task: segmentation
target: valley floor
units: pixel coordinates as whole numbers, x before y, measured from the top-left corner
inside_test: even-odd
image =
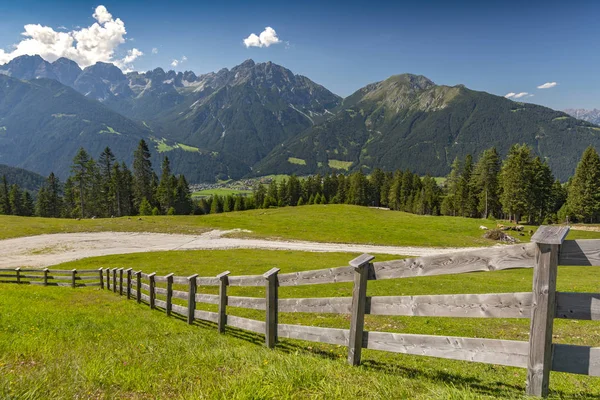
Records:
[[[327,243],[303,241],[286,241],[224,237],[226,235],[240,232],[240,230],[213,230],[199,235],[117,232],[72,233],[50,234],[8,239],[0,241],[0,252],[3,256],[0,260],[0,268],[33,267],[45,267],[90,257],[109,255],[171,250],[209,250],[242,249],[292,250],[299,251],[365,253],[402,255],[411,256],[425,256],[467,250],[476,248],[446,248],[436,247],[390,246],[355,244]]]

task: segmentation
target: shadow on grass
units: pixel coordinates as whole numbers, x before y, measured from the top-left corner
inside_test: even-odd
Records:
[[[409,379],[439,383],[458,388],[467,388],[480,395],[491,396],[502,398],[525,398],[525,385],[514,385],[499,381],[486,381],[477,377],[437,370],[430,371],[402,366],[395,363],[387,363],[363,357],[360,368],[367,370],[403,377]],[[338,354],[315,347],[304,345],[293,341],[286,340],[276,343],[276,349],[287,354],[302,353],[309,354],[323,358],[345,362],[345,357],[341,358]],[[226,326],[225,335],[232,337],[257,345],[265,345],[264,335],[232,327]],[[585,392],[575,393],[566,393],[562,391],[550,390],[550,397],[557,397],[561,399],[600,399],[600,395],[591,395]],[[215,323],[195,318],[192,325],[216,331],[219,326]],[[187,316],[172,312],[170,317],[187,324]],[[161,307],[154,307],[159,311],[166,314],[166,310]],[[148,302],[142,300],[141,304],[149,306]]]

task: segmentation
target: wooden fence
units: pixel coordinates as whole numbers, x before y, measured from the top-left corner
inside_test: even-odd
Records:
[[[349,266],[336,268],[281,274],[276,267],[259,276],[232,276],[226,271],[214,277],[158,275],[120,268],[78,271],[54,270],[3,270],[1,276],[5,282],[77,286],[99,286],[147,304],[152,308],[163,308],[169,316],[174,313],[184,316],[190,324],[197,319],[216,323],[220,332],[224,332],[227,325],[265,335],[265,344],[272,349],[279,337],[348,346],[347,361],[354,366],[360,364],[362,348],[409,354],[527,368],[527,395],[543,396],[548,394],[550,370],[600,377],[600,347],[552,344],[553,319],[558,318],[589,320],[600,320],[600,293],[568,293],[556,292],[557,265],[600,265],[600,240],[564,241],[569,227],[542,227],[532,236],[532,243],[481,249],[472,251],[384,262],[372,262],[375,257],[365,254],[351,261]],[[532,292],[512,293],[400,296],[366,296],[368,280],[375,280],[499,270],[516,268],[534,268]],[[527,318],[531,319],[529,341],[521,341],[364,331],[364,314],[379,315],[486,318]],[[353,281],[352,297],[278,299],[278,287],[323,284]],[[277,323],[279,312],[339,313],[350,315],[350,329],[325,328]],[[262,298],[231,296],[226,293],[229,286],[264,287],[267,293]],[[265,322],[226,314],[228,306],[266,311]],[[214,286],[219,288],[219,295],[198,293],[198,286]],[[218,312],[197,310],[197,303],[218,305]],[[187,302],[185,306],[173,303],[173,299],[179,299]],[[175,290],[173,285],[185,285],[186,290]],[[44,275],[31,275],[41,271]]]

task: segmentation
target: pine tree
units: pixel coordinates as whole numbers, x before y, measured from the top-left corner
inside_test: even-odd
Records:
[[[0,187],[0,213],[7,215],[12,214],[9,197],[9,188],[5,174],[2,177],[2,183]]]
[[[178,175],[175,191],[174,207],[176,215],[188,215],[192,213],[193,209],[193,202],[192,197],[191,190],[187,181],[184,175]]]
[[[592,222],[597,221],[600,214],[600,158],[597,152],[593,146],[589,146],[584,152],[569,186],[567,203],[570,210],[577,219],[582,222]]]
[[[263,184],[259,182],[254,187],[253,192],[253,196],[257,205],[260,207],[263,205],[265,197],[267,194],[267,190]]]
[[[460,161],[458,157],[456,157],[453,162],[451,167],[451,171],[446,180],[446,196],[442,203],[442,214],[447,215],[456,216],[458,212],[458,208],[457,206],[459,199],[458,192],[461,176],[461,169],[462,169]]]
[[[91,159],[83,147],[81,147],[73,160],[73,165],[71,166],[72,178],[74,184],[73,188],[77,191],[78,201],[79,201],[78,205],[81,218],[84,218],[86,214],[86,201],[89,195],[92,177],[90,172],[90,163]]]
[[[140,203],[139,210],[139,215],[144,216],[148,216],[153,214],[153,210],[149,201],[145,198],[144,197]]]
[[[235,197],[233,212],[234,211],[244,211],[245,209],[245,204],[244,197],[240,195],[239,195]]]
[[[471,190],[477,202],[476,209],[479,215],[483,218],[488,218],[489,215],[499,216],[500,209],[499,196],[499,187],[500,159],[495,146],[482,153],[474,168],[471,180]]]
[[[223,206],[221,198],[217,195],[213,195],[211,198],[211,205],[210,214],[215,214],[223,212]]]
[[[300,182],[298,178],[294,175],[291,175],[287,183],[286,193],[287,201],[288,205],[294,206],[298,204],[298,200],[302,195],[302,190]]]
[[[500,198],[504,211],[509,214],[509,219],[514,219],[517,224],[520,220],[522,215],[531,209],[533,194],[532,186],[533,176],[533,162],[530,148],[526,144],[521,145],[515,144],[511,148],[507,157],[504,161],[501,170],[501,185],[502,193]]]
[[[31,195],[28,191],[23,191],[22,198],[22,206],[21,215],[24,216],[33,216],[34,214],[34,203],[33,199]]]
[[[170,167],[170,162],[168,157],[164,157],[161,169],[161,177],[158,186],[156,190],[156,199],[165,214],[174,204],[175,200],[175,191],[177,183],[176,178],[172,175]]]
[[[551,212],[554,178],[550,168],[546,162],[542,162],[540,158],[536,157],[533,161],[532,168],[533,169],[532,190],[533,197],[530,211],[528,213],[530,221],[528,222],[534,222],[543,223],[547,215]]]
[[[100,155],[98,162],[100,173],[100,191],[99,195],[101,198],[101,205],[104,216],[112,216],[115,212],[114,200],[115,196],[115,191],[113,185],[112,175],[113,171],[113,166],[115,162],[115,157],[110,148],[106,147]]]
[[[475,205],[471,193],[471,186],[470,186],[473,167],[472,155],[467,154],[462,165],[462,170],[458,181],[457,190],[458,214],[464,217],[468,217],[472,216],[472,210]]]
[[[153,184],[153,176],[152,165],[150,159],[150,151],[144,139],[141,139],[137,148],[134,153],[133,168],[133,183],[134,205],[138,208],[144,198],[150,203],[153,203],[153,195],[154,191]]]

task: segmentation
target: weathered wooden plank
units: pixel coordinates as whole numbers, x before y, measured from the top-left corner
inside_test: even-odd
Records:
[[[556,295],[556,305],[555,318],[587,320],[600,320],[600,293],[579,293],[557,292]]]
[[[249,275],[247,276],[229,276],[229,286],[264,286],[265,282],[263,275]]]
[[[224,271],[216,276],[220,283],[219,286],[219,292],[218,315],[218,329],[219,333],[224,333],[227,320],[226,312],[228,299],[227,293],[228,281],[228,277],[231,271]]]
[[[367,313],[374,315],[426,316],[437,317],[498,318],[530,318],[532,303],[532,292],[522,293],[471,294],[443,295],[399,296],[375,296],[367,299]]]
[[[166,296],[167,294],[167,289],[165,288],[155,287],[155,293],[158,295],[162,295]]]
[[[81,280],[99,280],[99,277],[97,276],[80,276],[76,277],[76,280],[80,281]],[[79,274],[79,270],[77,273]]]
[[[254,320],[246,318],[229,315],[227,317],[227,325],[241,329],[247,330],[261,334],[265,334],[265,326],[266,326],[265,322],[261,321]]]
[[[322,343],[326,343],[338,345],[347,346],[348,342],[349,330],[345,329],[329,328],[284,324],[278,324],[278,336],[286,338],[303,340]]]
[[[266,280],[266,289],[265,293],[266,299],[266,308],[265,345],[269,348],[273,348],[277,341],[278,310],[278,279],[277,275],[280,270],[279,268],[273,268],[262,275]]]
[[[592,266],[600,266],[600,239],[592,239],[588,240],[567,240],[562,243],[559,254],[559,265]]]
[[[160,283],[166,283],[167,281],[167,277],[165,276],[155,276],[155,282]]]
[[[227,306],[244,308],[260,310],[266,310],[266,302],[265,298],[244,297],[236,296],[228,296],[227,301]]]
[[[218,278],[214,277],[198,277],[197,282],[198,286],[219,286],[220,282]]]
[[[181,299],[183,300],[187,300],[189,296],[189,293],[186,291],[173,290],[173,298]]]
[[[154,302],[155,307],[160,307],[166,310],[167,302],[159,299],[155,299]]]
[[[373,270],[368,279],[385,279],[454,274],[483,271],[493,271],[520,268],[530,268],[534,267],[535,244],[530,243],[516,245],[496,247],[470,251],[407,259],[373,263]]]
[[[176,313],[182,316],[187,316],[188,311],[187,307],[175,304],[172,304],[172,312]]]
[[[150,296],[147,295],[143,293],[140,294],[141,299],[147,302],[151,301],[150,300]]]
[[[194,314],[194,318],[197,319],[213,322],[217,323],[218,321],[218,313],[201,310],[195,310]]]
[[[59,280],[72,281],[72,276],[64,276],[50,275],[49,274],[48,279],[55,280]]]
[[[0,274],[0,277],[12,278],[16,278],[16,272],[12,274]]]
[[[369,254],[364,254],[349,262],[354,270],[354,279],[352,300],[351,307],[351,315],[349,336],[348,343],[348,351],[347,360],[350,365],[359,365],[360,363],[364,329],[364,318],[366,307],[366,297],[368,277],[368,273],[372,266],[371,261],[375,258]]]
[[[533,304],[531,315],[529,346],[529,354],[527,368],[527,380],[526,391],[528,395],[544,397],[548,396],[550,371],[552,367],[552,335],[554,316],[556,306],[555,299],[559,244],[546,244],[538,243],[536,253],[536,264],[534,269],[532,294]]]
[[[552,367],[552,370],[556,371],[600,377],[600,347],[594,347],[559,344],[554,344]]]
[[[24,273],[35,272],[44,272],[45,269],[33,269],[27,268],[25,269],[21,268],[20,271]],[[13,268],[0,268],[0,272],[15,272],[15,269]],[[72,271],[70,270],[66,271],[69,273]],[[98,271],[96,270],[95,270],[96,272]]]
[[[141,283],[141,286],[140,286],[142,290],[149,291],[150,289],[150,285],[145,283]]]
[[[368,349],[434,357],[519,367],[526,367],[529,347],[527,342],[508,340],[486,339],[408,334],[380,332],[365,332],[363,346]]]
[[[345,266],[341,267],[324,269],[282,274],[279,275],[279,287],[288,286],[294,286],[330,283],[349,282],[353,281],[353,275],[354,271],[352,267]]]
[[[144,273],[140,271],[141,275],[143,279],[148,279],[149,275],[149,274]]]
[[[101,284],[100,282],[96,282],[96,283],[77,284],[77,287],[88,287],[101,286]]]
[[[188,313],[187,320],[188,324],[192,324],[194,320],[195,313],[196,307],[196,303],[195,299],[197,288],[197,280],[198,274],[193,275],[188,277],[188,285],[189,283],[188,290]]]
[[[20,277],[26,279],[44,279],[44,276],[42,275],[29,275],[21,274]],[[94,277],[92,278],[97,279],[97,277]]]
[[[197,302],[209,304],[219,304],[219,297],[218,295],[206,294],[196,294],[195,298]]]
[[[352,297],[329,297],[327,298],[299,298],[279,299],[279,311],[284,312],[332,313],[343,314],[351,314]]]
[[[567,226],[540,226],[535,233],[531,236],[531,242],[541,244],[554,244],[561,245],[568,233],[570,228]]]
[[[173,276],[173,283],[176,284],[184,285],[188,285],[188,278],[186,277],[177,276]]]

